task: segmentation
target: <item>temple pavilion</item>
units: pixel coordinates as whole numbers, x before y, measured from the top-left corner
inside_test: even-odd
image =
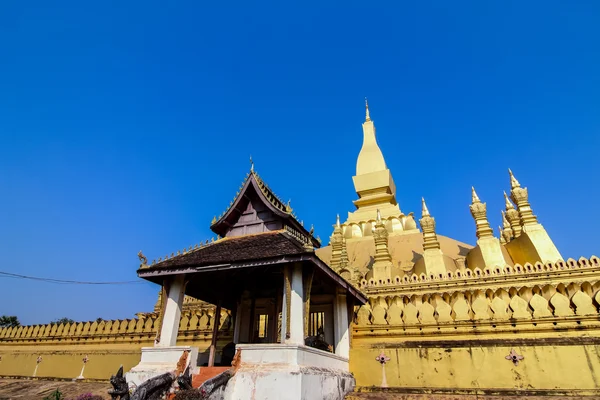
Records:
[[[217,306],[208,366],[213,367],[221,308],[232,310],[234,323],[233,341],[241,357],[241,368],[227,387],[228,398],[243,399],[254,393],[259,399],[341,398],[354,387],[354,379],[349,372],[348,361],[350,351],[349,328],[355,306],[368,301],[362,293],[314,254],[320,243],[295,217],[289,205],[281,201],[251,167],[240,190],[226,212],[212,222],[211,229],[219,236],[218,240],[188,249],[149,265],[143,264],[138,271],[139,276],[162,286],[161,327],[154,347],[142,349],[142,361],[128,374],[128,381],[140,382],[163,371],[171,370],[185,349],[191,352],[191,366],[196,366],[197,350],[176,345],[183,300],[186,295]],[[270,373],[256,375],[256,367]],[[316,324],[308,320],[311,315],[319,319]]]

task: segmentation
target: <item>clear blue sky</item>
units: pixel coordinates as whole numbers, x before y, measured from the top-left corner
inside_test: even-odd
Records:
[[[151,260],[211,237],[210,220],[229,204],[249,167],[249,154],[254,158],[258,172],[281,197],[288,198],[305,224],[313,223],[320,237],[327,240],[337,213],[351,212],[355,196],[351,179],[362,140],[363,98],[368,96],[381,147],[395,178],[401,209],[420,215],[420,197],[425,197],[441,234],[474,244],[474,224],[468,209],[472,184],[487,205],[493,227],[498,225],[503,204],[502,191],[510,188],[506,168],[511,167],[522,184],[529,187],[532,207],[565,257],[600,255],[597,230],[600,223],[598,146],[600,142],[600,2],[590,1],[341,2],[167,2],[141,1],[3,2],[0,7],[0,271],[73,280],[134,280],[139,263],[136,254],[141,248]],[[17,314],[23,323],[43,323],[62,316],[82,320],[102,318],[131,318],[135,312],[152,310],[159,287],[148,283],[119,287],[68,286],[0,278],[0,314]]]

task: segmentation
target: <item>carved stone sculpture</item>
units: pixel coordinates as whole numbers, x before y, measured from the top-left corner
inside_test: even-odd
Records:
[[[114,389],[108,389],[108,394],[110,395],[112,400],[128,400],[130,399],[128,386],[126,380],[123,376],[123,366],[121,365],[116,375],[111,376],[110,382]]]
[[[131,400],[157,400],[162,399],[165,394],[171,387],[176,378],[175,373],[169,372],[149,379],[140,385],[135,391],[131,397]]]

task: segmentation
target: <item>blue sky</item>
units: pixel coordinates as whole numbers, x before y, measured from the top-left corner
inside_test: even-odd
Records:
[[[362,140],[363,98],[368,96],[381,147],[395,179],[401,210],[420,214],[420,197],[425,196],[440,233],[471,244],[475,242],[474,223],[469,213],[471,184],[487,204],[492,226],[498,226],[510,167],[529,190],[533,209],[565,257],[600,255],[597,233],[600,218],[597,158],[600,132],[600,3],[595,1],[417,2],[154,2],[66,2],[3,2],[0,6],[0,237],[1,271],[63,279],[96,281],[135,280],[140,248],[151,260],[211,237],[210,220],[229,204],[249,167],[248,156],[254,157],[257,171],[282,198],[290,198],[297,214],[325,240],[337,215],[352,211],[355,195],[351,179]],[[58,285],[0,277],[0,314],[18,315],[23,323],[43,323],[62,317],[84,320],[99,318],[131,318],[135,312],[152,310],[158,289],[153,283],[105,287]]]

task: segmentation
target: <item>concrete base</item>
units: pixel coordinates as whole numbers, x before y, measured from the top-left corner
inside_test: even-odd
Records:
[[[141,362],[126,373],[126,379],[130,387],[136,387],[145,381],[151,378],[177,369],[177,364],[184,352],[185,351],[190,351],[188,361],[188,365],[192,366],[191,370],[192,374],[197,373],[197,368],[198,348],[187,346],[173,346],[171,347],[142,347]]]
[[[224,391],[224,400],[233,400],[270,399],[277,400],[343,400],[346,394],[353,390],[355,384],[354,377],[348,372],[348,360],[334,354],[301,345],[271,344],[237,345],[241,352],[241,365],[235,375],[228,383]]]

